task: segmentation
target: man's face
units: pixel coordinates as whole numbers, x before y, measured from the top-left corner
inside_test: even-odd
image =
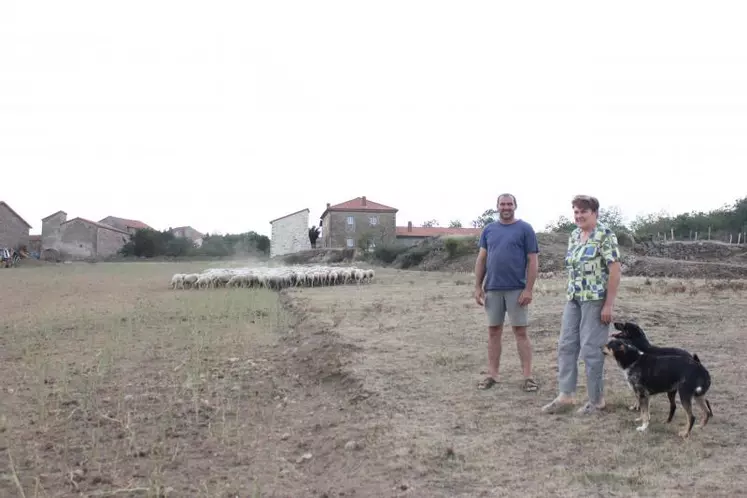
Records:
[[[512,196],[503,196],[498,199],[497,204],[497,208],[499,215],[502,220],[509,220],[513,219],[516,207],[513,200]]]

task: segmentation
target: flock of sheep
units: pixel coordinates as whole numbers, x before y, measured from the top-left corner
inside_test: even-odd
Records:
[[[170,286],[173,289],[199,289],[225,287],[232,287],[249,288],[254,287],[278,290],[290,287],[306,287],[369,283],[373,281],[375,274],[374,269],[361,269],[353,267],[297,266],[288,267],[268,267],[225,269],[209,269],[200,273],[178,274],[173,275]]]

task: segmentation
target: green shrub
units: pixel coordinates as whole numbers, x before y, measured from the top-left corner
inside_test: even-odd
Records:
[[[408,247],[406,246],[394,244],[389,244],[383,245],[376,246],[373,252],[375,258],[380,261],[387,264],[394,262],[397,257],[401,254],[408,250]]]
[[[462,255],[475,253],[477,247],[478,239],[473,236],[450,236],[443,239],[444,248],[448,254],[449,258],[453,258]]]

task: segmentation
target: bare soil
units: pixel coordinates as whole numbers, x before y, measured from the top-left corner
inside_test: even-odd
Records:
[[[618,307],[618,318],[638,320],[656,343],[682,346],[697,352],[715,379],[709,397],[716,416],[684,442],[676,434],[685,420],[680,407],[672,424],[666,425],[666,397],[653,400],[653,422],[647,434],[639,434],[627,405],[632,397],[615,365],[608,363],[607,413],[597,416],[541,415],[538,409],[555,395],[555,351],[563,299],[563,280],[540,280],[532,307],[535,376],[541,385],[538,393],[521,392],[518,358],[510,331],[505,332],[500,384],[485,392],[475,388],[487,361],[484,313],[471,299],[472,276],[458,273],[380,270],[372,285],[294,289],[276,293],[246,289],[168,290],[170,274],[206,265],[154,263],[54,265],[4,270],[0,351],[0,496],[290,496],[541,496],[736,495],[743,494],[746,422],[740,411],[746,376],[739,360],[747,351],[742,335],[747,314],[745,281],[717,282],[625,277]],[[583,400],[584,369],[580,371],[580,395]]]

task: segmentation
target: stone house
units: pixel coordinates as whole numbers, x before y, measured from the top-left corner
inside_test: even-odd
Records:
[[[181,226],[183,227],[170,228],[169,231],[171,233],[176,237],[181,238],[188,238],[194,243],[196,247],[201,247],[205,235],[197,230],[190,226]]]
[[[322,231],[320,235],[321,247],[328,248],[355,248],[365,244],[370,250],[378,244],[385,244],[393,242],[396,238],[396,214],[398,209],[368,200],[365,195],[336,205],[327,204],[325,211],[320,216]]]
[[[78,217],[68,220],[66,218],[68,214],[63,211],[59,211],[42,219],[42,233],[41,238],[42,258],[50,260],[77,259],[95,259],[113,256],[130,240],[130,232],[112,226]]]
[[[271,233],[270,257],[293,253],[305,250],[311,249],[311,244],[309,238],[309,216],[310,210],[307,208],[270,221],[272,226]]]
[[[428,238],[442,236],[480,236],[482,232],[482,228],[462,228],[440,227],[413,227],[412,222],[408,222],[407,226],[398,226],[396,229],[396,238],[398,242],[407,245],[414,245],[423,240]]]
[[[137,229],[153,229],[149,225],[137,220],[126,219],[112,216],[107,217],[97,222],[133,234],[134,234]]]
[[[359,248],[365,244],[369,249],[373,249],[378,244],[389,244],[394,243],[406,245],[413,245],[427,238],[452,235],[457,236],[479,236],[482,230],[478,228],[418,227],[413,227],[412,222],[408,222],[407,226],[396,226],[396,215],[398,209],[368,200],[365,195],[336,205],[327,204],[326,210],[322,213],[320,222],[322,227],[321,240],[321,247],[328,248]]]
[[[29,232],[32,227],[15,211],[4,201],[0,201],[0,248],[9,248],[13,249],[22,246],[28,246],[29,238]]]

